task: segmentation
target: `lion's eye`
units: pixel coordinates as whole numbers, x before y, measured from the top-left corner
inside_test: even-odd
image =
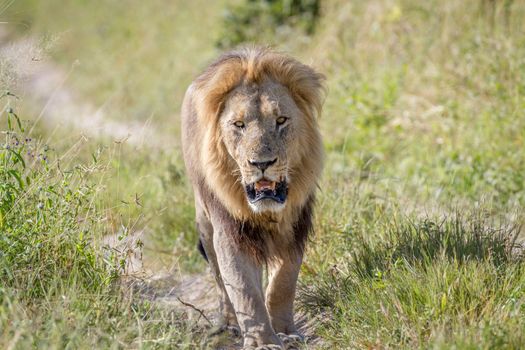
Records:
[[[286,117],[282,116],[278,118],[277,119],[276,121],[277,125],[282,125],[289,119]]]
[[[243,121],[236,121],[232,124],[235,124],[233,125],[239,128],[244,128],[245,125]]]

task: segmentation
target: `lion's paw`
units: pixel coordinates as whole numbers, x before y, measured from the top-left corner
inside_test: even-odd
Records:
[[[214,336],[225,333],[226,332],[235,337],[240,337],[241,335],[241,331],[239,326],[235,325],[221,325],[219,326],[214,327],[208,332],[209,336]]]
[[[264,345],[259,346],[253,349],[257,350],[282,350],[283,348],[282,346],[275,344],[266,344]]]
[[[285,349],[290,350],[299,349],[300,346],[305,344],[306,339],[305,338],[305,337],[299,334],[291,334],[279,333],[277,334],[283,343],[285,347]]]
[[[227,331],[235,337],[240,337],[242,334],[240,327],[236,325],[229,325],[227,326],[226,327],[226,331]]]

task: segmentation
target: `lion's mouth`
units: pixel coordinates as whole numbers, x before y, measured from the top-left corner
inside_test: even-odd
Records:
[[[270,199],[275,201],[279,203],[285,203],[288,192],[288,188],[287,184],[285,180],[279,182],[271,181],[266,179],[262,179],[254,183],[245,186],[245,190],[247,194],[248,200],[252,203],[254,203],[264,199]]]

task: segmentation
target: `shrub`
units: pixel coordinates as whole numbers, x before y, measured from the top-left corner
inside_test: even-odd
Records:
[[[223,24],[224,30],[217,42],[217,46],[221,48],[228,48],[233,47],[244,42],[255,41],[266,34],[274,36],[279,28],[288,27],[294,27],[307,34],[312,34],[315,28],[315,25],[320,15],[320,0],[245,0],[244,2],[236,6],[227,9],[224,15]]]
[[[99,189],[93,179],[93,175],[102,169],[95,156],[90,164],[76,164],[66,155],[58,156],[50,147],[37,138],[32,137],[30,132],[23,129],[20,119],[12,108],[8,107],[1,116],[3,142],[0,147],[0,279],[4,288],[12,288],[18,291],[18,296],[26,299],[43,297],[61,285],[72,286],[91,292],[109,284],[117,275],[118,263],[115,259],[103,257],[94,247],[94,237],[105,234],[105,229],[100,223],[103,219],[103,212],[96,208],[96,196]],[[77,143],[70,151],[78,147]]]
[[[199,346],[198,340],[202,335],[202,328],[177,311],[157,305],[136,294],[135,289],[118,279],[126,265],[125,253],[110,249],[100,243],[103,236],[116,230],[120,237],[127,235],[128,227],[117,222],[106,209],[103,196],[105,188],[101,181],[112,171],[105,153],[92,153],[90,161],[82,161],[85,155],[79,155],[82,139],[64,152],[50,147],[29,130],[24,130],[22,123],[14,110],[9,107],[0,114],[0,131],[3,138],[0,149],[0,348],[24,349],[29,348],[73,348],[77,349],[122,347],[195,348]],[[1,98],[14,98],[11,94]]]

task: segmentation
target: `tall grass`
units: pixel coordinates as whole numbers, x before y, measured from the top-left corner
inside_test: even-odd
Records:
[[[492,228],[477,216],[468,220],[456,215],[438,222],[427,219],[415,221],[406,219],[395,224],[390,223],[388,218],[382,218],[383,230],[375,233],[356,231],[353,240],[342,247],[348,254],[328,270],[308,276],[303,283],[300,301],[301,309],[316,315],[320,313],[325,316],[320,329],[322,336],[344,348],[434,348],[520,348],[525,340],[521,331],[524,327],[525,263],[522,247],[516,244],[516,228]]]
[[[403,196],[422,203],[436,200],[441,203],[464,201],[468,205],[476,201],[486,201],[502,207],[524,204],[523,140],[525,128],[523,124],[523,41],[525,29],[521,20],[525,10],[522,2],[513,2],[509,18],[505,20],[498,1],[494,24],[481,13],[482,1],[447,2],[429,1],[422,3],[407,0],[394,2],[385,1],[330,3],[316,43],[309,52],[329,75],[329,91],[322,125],[331,159],[330,167],[345,167],[349,172],[366,167],[364,174],[374,181],[379,177],[391,187],[409,192]]]
[[[121,288],[120,276],[126,266],[126,252],[120,252],[102,244],[102,237],[107,234],[127,235],[131,227],[121,222],[114,231],[116,222],[105,206],[102,194],[106,187],[100,182],[114,171],[107,153],[93,153],[87,162],[79,154],[86,145],[82,138],[65,151],[60,152],[23,128],[24,124],[14,108],[14,95],[7,94],[2,97],[7,106],[0,116],[2,142],[0,146],[0,281],[0,347],[13,349],[40,348],[117,348],[122,347],[191,348],[199,344],[195,337],[201,331],[180,313],[162,309],[137,297],[127,288]]]
[[[517,243],[523,240],[520,226],[525,194],[522,159],[525,155],[523,125],[523,23],[519,19],[525,11],[523,4],[514,2],[505,16],[499,2],[491,14],[482,13],[482,1],[417,2],[403,1],[342,2],[328,5],[324,24],[311,51],[328,73],[329,94],[322,123],[328,150],[328,162],[318,208],[316,245],[311,247],[303,271],[301,309],[313,315],[323,314],[318,332],[338,348],[453,348],[457,349],[522,348],[524,343],[524,264],[522,250]]]
[[[3,234],[0,243],[1,270],[0,275],[4,287],[15,288],[23,298],[41,297],[54,288],[62,289],[56,283],[64,279],[66,284],[77,285],[88,290],[96,290],[111,283],[117,273],[118,266],[109,260],[104,261],[95,252],[91,244],[94,238],[93,233],[103,234],[100,223],[103,214],[96,210],[94,200],[96,188],[88,179],[90,173],[97,171],[100,165],[95,162],[91,164],[68,164],[67,156],[57,156],[49,146],[25,133],[18,117],[10,106],[2,116],[4,127],[2,131],[4,138],[0,155],[0,228]],[[74,152],[77,144],[69,151]]]
[[[314,244],[309,245],[301,276],[300,308],[310,315],[320,315],[317,332],[328,341],[327,348],[523,348],[525,279],[520,226],[525,198],[525,79],[525,7],[522,1],[427,1],[401,0],[345,1],[323,1],[313,35],[305,37],[255,32],[255,41],[268,40],[321,70],[327,77],[328,92],[321,124],[327,159],[316,211]],[[1,205],[10,225],[40,232],[26,221],[47,227],[57,240],[22,235],[27,242],[47,242],[51,260],[28,244],[7,245],[17,257],[25,246],[26,255],[19,263],[24,274],[11,277],[11,286],[24,286],[31,281],[30,297],[21,300],[15,287],[4,288],[2,329],[6,329],[4,339],[18,339],[25,344],[67,344],[144,347],[197,346],[201,343],[184,332],[203,331],[178,320],[176,314],[117,297],[111,282],[121,262],[106,257],[86,243],[95,235],[120,233],[121,226],[147,230],[150,234],[144,253],[153,269],[173,264],[178,271],[196,272],[204,266],[194,247],[196,240],[191,193],[180,156],[178,111],[186,85],[218,51],[214,45],[221,31],[223,6],[245,2],[155,2],[17,2],[12,10],[27,26],[15,27],[13,37],[25,35],[60,34],[53,58],[64,68],[81,59],[67,84],[112,118],[146,120],[176,141],[164,150],[119,145],[105,161],[90,159],[100,140],[92,140],[73,157],[61,155],[67,148],[49,156],[47,162],[37,159],[44,145],[34,140],[21,146],[38,152],[24,167],[12,152],[2,149],[10,163],[2,175],[16,199]],[[37,284],[32,264],[43,261],[43,272],[62,271],[60,279]],[[99,170],[109,175],[89,180]],[[12,144],[13,129],[4,141]],[[62,314],[75,315],[70,323]],[[47,221],[38,221],[43,210]],[[90,274],[99,282],[90,285]],[[15,170],[23,185],[9,170]],[[11,129],[18,128],[13,116]],[[55,244],[62,238],[65,248]],[[62,232],[60,224],[71,228]]]

